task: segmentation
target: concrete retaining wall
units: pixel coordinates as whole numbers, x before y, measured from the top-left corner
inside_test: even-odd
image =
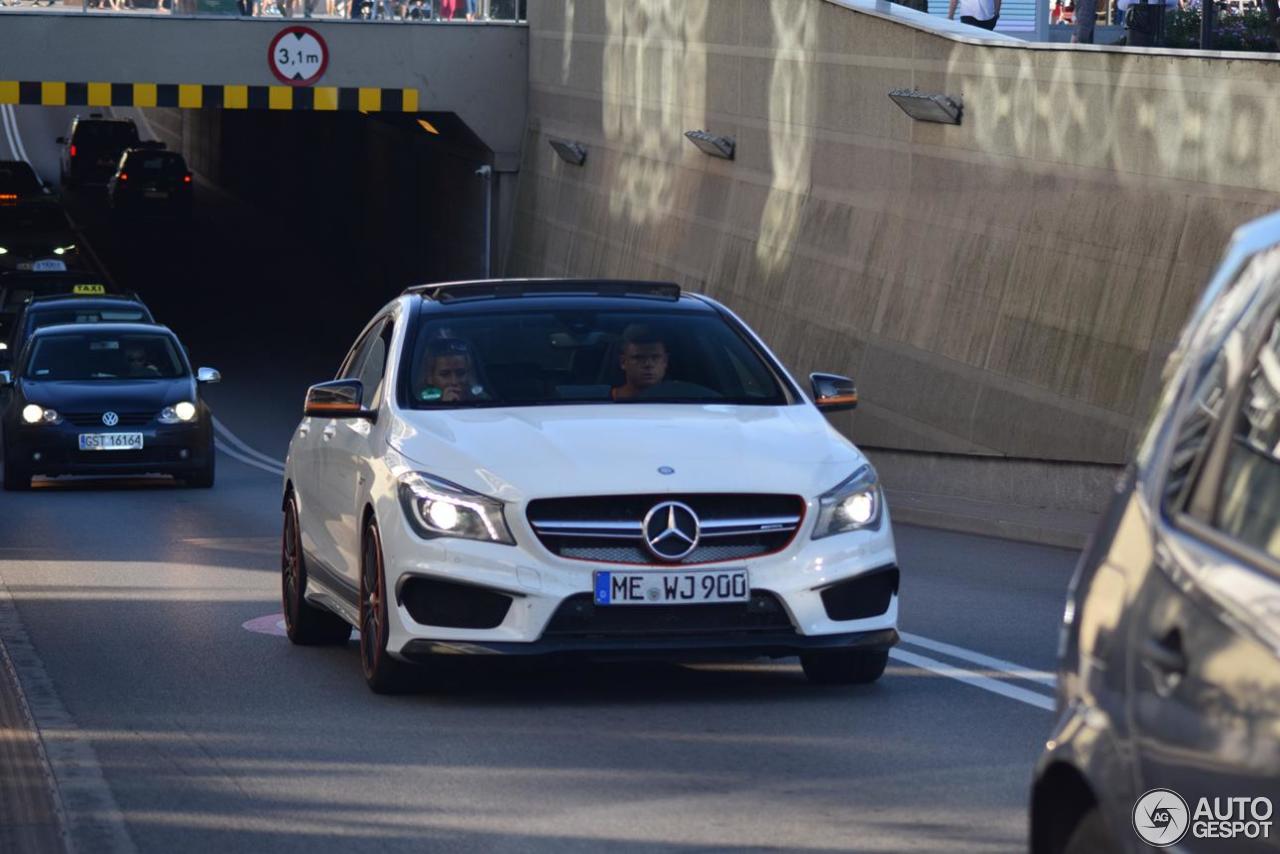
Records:
[[[1269,152],[1280,126],[1280,64],[1276,60],[1055,45],[1038,48],[957,38],[960,31],[900,7],[799,0],[534,0],[530,5],[530,115],[510,272],[535,275],[621,275],[669,278],[728,302],[773,343],[792,369],[844,371],[858,379],[864,405],[838,423],[857,441],[878,448],[1116,465],[1128,459],[1155,392],[1163,359],[1234,226],[1280,205],[1280,161]],[[964,120],[959,127],[912,122],[886,96],[891,89],[910,86],[964,97]],[[737,139],[736,161],[709,159],[684,139],[683,131],[702,128]],[[590,150],[584,167],[563,164],[546,143],[552,136],[580,141]]]

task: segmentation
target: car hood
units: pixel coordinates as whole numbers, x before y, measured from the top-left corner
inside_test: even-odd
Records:
[[[73,381],[35,381],[23,378],[21,387],[25,400],[53,409],[69,412],[88,412],[112,410],[119,412],[135,412],[158,411],[165,406],[185,399],[195,402],[194,383],[190,377],[172,379],[110,380],[77,382]]]
[[[550,496],[635,493],[716,492],[774,492],[815,496],[840,483],[864,461],[862,454],[810,406],[752,407],[722,405],[660,405],[630,404],[400,412],[391,428],[391,444],[413,467],[483,493],[514,501]],[[668,476],[659,472],[663,467],[675,470]]]

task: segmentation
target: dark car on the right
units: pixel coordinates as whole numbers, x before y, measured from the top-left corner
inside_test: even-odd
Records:
[[[124,151],[139,145],[140,139],[135,123],[131,120],[107,118],[97,112],[85,117],[75,116],[66,136],[56,139],[61,148],[60,163],[61,185],[73,187],[89,184],[105,184],[114,172]]]
[[[1280,680],[1280,216],[1279,212],[1240,228],[1165,366],[1165,385],[1137,456],[1117,482],[1111,505],[1082,555],[1070,588],[1060,636],[1057,719],[1036,770],[1031,806],[1031,850],[1036,854],[1124,851],[1254,851],[1280,848]]]
[[[193,178],[182,155],[176,152],[147,147],[130,149],[123,154],[114,173],[107,182],[107,192],[112,208],[122,212],[170,214],[185,218],[191,214]]]

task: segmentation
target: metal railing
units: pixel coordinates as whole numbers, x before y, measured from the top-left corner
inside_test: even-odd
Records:
[[[161,15],[178,15],[186,17],[231,17],[242,16],[395,22],[447,22],[454,23],[525,22],[527,13],[527,0],[0,0],[0,12],[41,11],[93,14],[107,13]]]

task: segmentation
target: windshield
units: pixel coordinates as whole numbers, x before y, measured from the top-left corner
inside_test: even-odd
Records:
[[[120,334],[103,332],[95,333],[52,334],[35,340],[23,375],[30,379],[42,381],[180,378],[188,372],[171,339],[164,335],[140,333]]]
[[[0,193],[8,193],[29,194],[41,192],[41,186],[32,168],[24,162],[6,162],[0,164]]]
[[[124,167],[130,171],[153,177],[182,178],[186,173],[186,165],[181,155],[170,153],[153,153],[143,154],[135,152],[130,155]]]
[[[780,405],[789,402],[779,380],[754,347],[719,315],[577,310],[543,310],[425,320],[404,369],[411,408],[477,406],[520,406],[565,403],[726,403],[750,405]]]
[[[28,326],[30,330],[53,325],[84,323],[151,323],[152,318],[146,310],[140,307],[114,307],[62,308],[29,312],[29,321]]]
[[[73,140],[77,145],[111,147],[122,149],[137,142],[138,136],[136,129],[133,125],[125,122],[98,121],[77,123]]]

